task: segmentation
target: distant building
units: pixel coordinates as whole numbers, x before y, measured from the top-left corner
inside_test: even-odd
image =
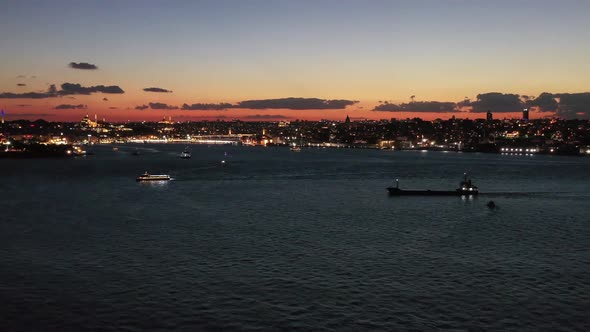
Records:
[[[492,120],[493,122],[493,113],[491,111],[487,111],[487,121],[491,122]]]
[[[529,119],[529,110],[525,108],[524,110],[523,108],[522,116],[522,120],[524,121],[528,121]]]
[[[84,118],[81,120],[80,125],[83,128],[94,128],[98,127],[98,123],[95,119],[95,121],[91,120],[88,114],[86,114]],[[95,118],[96,120],[96,116],[95,114]]]
[[[171,120],[171,116],[170,115],[168,119],[165,118],[165,117],[161,120],[157,122],[160,124],[171,124],[175,123]]]
[[[350,123],[350,119],[348,115],[347,114],[345,121],[346,124],[349,124]]]

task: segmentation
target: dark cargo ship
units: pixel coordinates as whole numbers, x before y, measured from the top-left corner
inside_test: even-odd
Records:
[[[473,196],[478,195],[478,187],[472,184],[472,180],[468,179],[466,173],[464,176],[464,180],[460,182],[460,186],[454,190],[415,190],[399,189],[399,180],[396,179],[396,187],[388,187],[387,189],[390,195],[395,196]]]

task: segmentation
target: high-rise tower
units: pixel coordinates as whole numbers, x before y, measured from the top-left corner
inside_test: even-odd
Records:
[[[522,116],[522,120],[524,121],[528,121],[529,119],[529,110],[525,108],[524,110],[523,108]]]

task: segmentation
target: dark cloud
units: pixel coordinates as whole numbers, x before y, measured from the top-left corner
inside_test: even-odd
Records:
[[[86,105],[80,104],[76,105],[70,104],[60,104],[55,107],[55,109],[62,109],[60,110],[67,109],[86,109],[87,107]]]
[[[149,106],[147,105],[138,105],[140,106],[136,106],[135,109],[138,110],[144,110],[149,108]]]
[[[26,86],[26,84],[24,83],[18,83],[17,86],[22,87]]]
[[[33,105],[29,104],[18,104],[15,106],[20,107],[29,107]]]
[[[0,93],[0,99],[41,99],[45,98],[56,97],[56,96],[57,95],[46,92],[36,92],[18,93],[2,92],[4,93]]]
[[[448,113],[457,111],[457,104],[452,102],[424,101],[426,102],[416,102],[404,103],[399,105],[386,102],[379,105],[374,108],[373,111],[384,112],[412,112],[435,113]]]
[[[227,103],[212,104],[202,103],[191,104],[191,105],[184,103],[181,108],[183,110],[223,110],[234,107],[234,105]]]
[[[151,102],[150,101],[149,106],[151,109],[160,110],[174,110],[179,108],[177,106],[169,105],[164,103],[154,102],[156,103]]]
[[[304,110],[317,110],[340,109],[344,109],[348,106],[358,103],[358,101],[346,100],[329,100],[314,98],[295,98],[292,97],[288,98],[271,99],[255,100],[250,100],[242,101],[235,105],[234,108],[255,109],[281,109]]]
[[[583,93],[566,93],[554,94],[559,100],[558,109],[555,115],[567,119],[579,118],[590,119],[590,92],[585,92]]]
[[[68,83],[63,83],[61,86],[62,90],[58,92],[61,95],[67,95],[76,94],[87,95],[98,92],[109,94],[122,94],[125,92],[118,86],[108,86],[100,85],[96,86],[84,87],[80,84]]]
[[[494,113],[499,113],[520,112],[526,106],[521,102],[519,94],[506,94],[495,92],[489,93],[477,94],[477,100],[466,106],[472,106],[472,112],[477,113],[484,113],[491,110]]]
[[[104,101],[108,101],[108,98],[105,97],[101,99]]]
[[[100,85],[96,86],[84,87],[79,84],[67,83],[61,84],[61,90],[58,90],[54,84],[50,85],[47,91],[33,92],[20,93],[4,92],[0,93],[0,99],[34,99],[51,98],[60,96],[75,95],[87,95],[98,92],[110,94],[121,94],[125,92],[118,86],[108,86]]]
[[[74,69],[91,70],[95,70],[99,68],[96,65],[84,62],[77,63],[73,62],[71,62],[70,64],[69,62],[69,67]]]
[[[151,87],[147,88],[144,88],[143,91],[149,92],[166,93],[172,93],[172,91],[170,90],[165,89],[156,87]]]
[[[256,114],[254,115],[249,115],[242,118],[247,119],[255,119],[259,120],[276,119],[287,119],[288,117],[283,115],[275,114],[276,115],[268,114],[269,115],[263,114]]]
[[[118,107],[109,107],[109,109],[118,109]]]
[[[525,99],[527,107],[537,107],[538,111],[545,112],[555,112],[558,107],[558,102],[555,100],[556,96],[551,93],[543,92],[537,98],[533,99],[529,98],[530,99]]]

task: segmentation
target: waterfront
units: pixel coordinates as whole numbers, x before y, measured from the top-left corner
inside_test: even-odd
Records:
[[[5,309],[0,321],[5,330],[193,330],[198,329],[287,330],[543,330],[584,331],[590,327],[586,314],[590,305],[590,241],[589,235],[590,159],[586,158],[339,149],[304,149],[299,154],[277,147],[192,146],[192,160],[179,159],[183,145],[127,145],[114,152],[109,145],[95,147],[95,155],[75,159],[3,160],[0,164],[2,194],[0,232],[0,295]],[[385,189],[397,177],[402,187],[454,189],[468,170],[482,193],[476,200],[451,197],[389,197]],[[169,174],[176,180],[160,185],[135,183],[135,177],[145,171]],[[500,209],[488,210],[485,205],[492,198]],[[130,154],[140,147],[141,156]]]

